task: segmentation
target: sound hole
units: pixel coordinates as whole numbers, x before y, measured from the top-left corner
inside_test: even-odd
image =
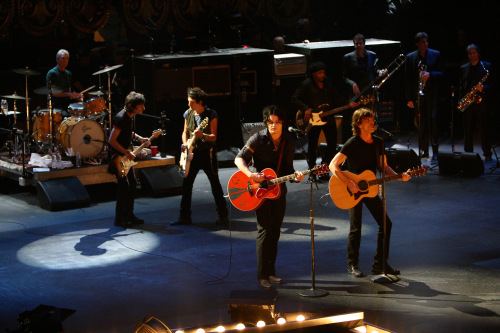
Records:
[[[358,183],[358,188],[359,186],[360,191],[366,191],[368,188],[368,183],[364,180],[363,180]]]

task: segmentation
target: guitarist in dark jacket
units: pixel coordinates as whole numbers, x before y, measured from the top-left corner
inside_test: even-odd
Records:
[[[215,223],[219,225],[225,225],[228,221],[228,212],[218,174],[217,152],[216,145],[218,120],[216,111],[206,107],[207,93],[198,87],[187,89],[189,109],[184,114],[185,121],[182,136],[182,143],[181,148],[183,152],[186,148],[192,133],[194,136],[194,143],[193,156],[187,177],[183,179],[183,184],[180,214],[178,219],[170,224],[174,226],[192,224],[191,213],[191,206],[193,185],[199,170],[203,170],[207,176],[210,182],[213,196],[215,200],[219,217]],[[202,131],[197,128],[203,120],[208,117],[209,121],[208,125]]]
[[[304,116],[303,122],[308,123],[313,110],[324,104],[328,104],[332,109],[337,106],[341,106],[349,103],[341,95],[331,79],[327,77],[325,71],[326,65],[322,62],[318,61],[313,63],[309,66],[309,72],[311,76],[302,82],[293,95],[291,101],[295,108],[303,112]],[[316,163],[317,156],[318,140],[322,129],[327,143],[327,148],[324,163],[329,164],[335,153],[337,140],[337,129],[334,116],[329,116],[327,124],[320,126],[313,126],[308,133],[308,165],[311,169]],[[357,103],[352,102],[350,107],[357,107]],[[299,119],[296,124],[300,127],[302,127]],[[328,174],[324,178],[329,179]]]
[[[348,179],[342,172],[340,166],[346,159],[349,171],[355,174],[359,174],[366,170],[371,170],[374,174],[378,168],[377,162],[381,165],[381,160],[380,153],[382,149],[382,140],[378,137],[371,135],[375,130],[374,115],[371,110],[364,108],[360,108],[354,112],[352,120],[353,136],[345,143],[340,152],[335,155],[330,165],[330,169],[336,177],[345,183],[351,193],[356,193],[360,190],[357,184],[353,181]],[[350,220],[350,229],[347,248],[348,256],[348,273],[356,277],[364,276],[358,266],[361,237],[362,217],[363,204],[365,204],[376,221],[379,226],[377,237],[377,244],[372,271],[375,274],[381,274],[383,265],[383,207],[381,198],[378,195],[372,198],[366,196],[358,202],[358,204],[349,210]],[[390,238],[391,233],[392,223],[387,215],[386,222],[386,232],[387,238],[386,243],[387,255],[386,260],[388,259]],[[392,176],[397,175],[387,163],[387,159],[384,154],[384,173],[388,176]],[[386,273],[396,275],[400,274],[400,270],[390,267],[387,263],[386,268]],[[405,172],[400,180],[407,181],[412,177]]]
[[[127,149],[131,146],[131,142],[134,138],[142,143],[150,144],[148,138],[144,138],[133,132],[133,119],[135,115],[142,114],[145,109],[145,99],[143,95],[132,91],[125,99],[125,108],[114,116],[113,121],[113,125],[108,142],[111,148],[112,153],[124,156],[133,161],[135,159],[135,155]],[[116,213],[114,225],[125,227],[127,223],[136,224],[143,224],[144,220],[135,216],[133,212],[135,191],[137,186],[137,182],[133,168],[132,166],[126,177],[121,177],[117,175],[118,184],[118,188],[116,208]],[[110,165],[110,172],[114,173],[118,172],[111,162]]]
[[[235,160],[236,166],[247,176],[258,184],[264,180],[264,175],[261,171],[267,168],[273,169],[279,177],[295,173],[294,181],[298,182],[304,179],[304,175],[299,171],[294,172],[293,163],[293,157],[295,149],[295,141],[289,133],[283,131],[283,125],[286,120],[286,112],[274,105],[263,109],[263,121],[267,128],[253,135],[239,152]],[[283,280],[276,276],[275,265],[278,249],[278,244],[281,226],[284,218],[286,206],[286,183],[281,183],[281,196],[274,200],[265,200],[256,211],[258,233],[256,242],[258,269],[257,274],[259,287],[266,290],[272,290],[271,283],[281,284]],[[248,166],[252,159],[256,171],[252,172]]]

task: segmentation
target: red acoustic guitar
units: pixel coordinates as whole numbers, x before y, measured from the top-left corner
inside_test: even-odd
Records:
[[[294,179],[296,176],[293,174],[277,178],[276,173],[271,168],[267,168],[261,171],[265,176],[265,180],[260,183],[257,183],[252,180],[241,171],[234,173],[229,180],[228,187],[229,198],[232,204],[238,209],[245,211],[254,211],[258,209],[265,199],[276,199],[280,197],[281,191],[280,183]],[[328,173],[329,169],[327,164],[323,164],[303,172],[304,176],[312,173],[319,175]]]

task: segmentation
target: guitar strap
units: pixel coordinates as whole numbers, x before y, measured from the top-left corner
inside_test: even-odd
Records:
[[[280,144],[281,148],[280,151],[280,155],[277,168],[276,172],[279,176],[281,162],[282,160],[283,148],[285,139],[283,138],[282,137],[282,142]]]
[[[380,173],[385,172],[382,169],[382,164],[380,160],[380,145],[378,144],[376,144],[375,147],[376,152],[376,156],[377,170],[379,170]]]

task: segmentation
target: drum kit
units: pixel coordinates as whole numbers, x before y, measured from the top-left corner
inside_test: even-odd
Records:
[[[20,159],[24,160],[23,156],[29,156],[33,145],[36,152],[50,154],[56,150],[64,151],[68,156],[80,153],[81,158],[90,158],[97,157],[103,153],[107,140],[106,115],[110,115],[108,124],[111,124],[112,116],[111,111],[111,92],[109,88],[107,92],[99,91],[87,92],[96,86],[92,86],[80,93],[88,93],[92,97],[83,102],[70,104],[67,111],[70,116],[63,118],[63,110],[52,108],[53,94],[63,93],[64,89],[56,86],[45,86],[35,89],[34,93],[48,96],[48,107],[44,109],[38,108],[30,113],[28,91],[28,77],[32,75],[40,75],[41,73],[27,68],[25,69],[14,69],[13,72],[25,75],[26,79],[26,97],[15,94],[0,96],[1,98],[12,99],[14,103],[14,111],[4,110],[4,115],[13,116],[13,122],[9,120],[10,139],[6,141],[4,148],[8,147],[10,157],[14,163]],[[26,126],[22,129],[18,128],[18,115],[22,114],[17,109],[16,102],[22,100],[26,101]],[[123,66],[124,65],[109,66],[92,74],[94,75],[108,73],[108,88],[111,87],[111,72]],[[109,105],[106,104],[106,95]]]

